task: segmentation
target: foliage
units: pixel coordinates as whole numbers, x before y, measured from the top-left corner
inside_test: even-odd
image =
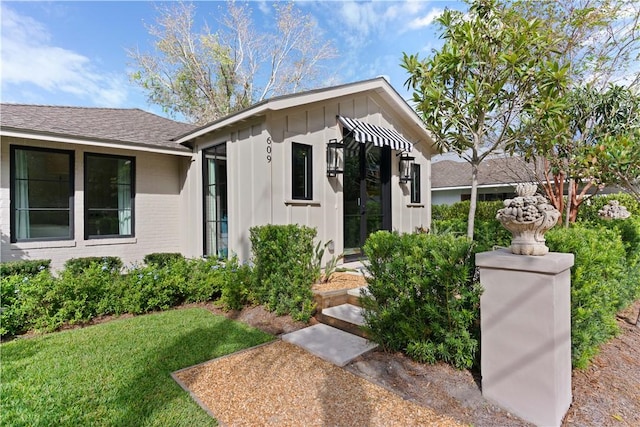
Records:
[[[193,27],[196,18],[194,4],[179,3],[159,8],[156,26],[148,26],[149,33],[155,40],[155,53],[143,53],[136,49],[128,52],[134,63],[135,71],[130,74],[131,79],[146,91],[150,103],[160,105],[165,111],[199,124],[212,121],[272,96],[293,93],[322,81],[324,77],[319,65],[336,55],[333,45],[323,37],[311,16],[303,14],[293,3],[274,4],[275,33],[259,32],[253,19],[249,5],[228,1],[219,17],[218,28],[214,33],[206,24],[200,31]]]
[[[253,281],[253,272],[251,268],[248,264],[239,264],[236,256],[226,262],[221,284],[221,296],[218,302],[227,310],[239,310],[246,305],[254,303],[254,298],[251,292]]]
[[[2,294],[1,331],[2,337],[16,335],[33,329],[41,331],[53,331],[66,324],[86,323],[98,316],[128,313],[139,314],[155,310],[164,310],[184,303],[201,302],[219,299],[224,308],[238,308],[249,301],[249,291],[251,280],[251,269],[247,266],[239,266],[236,257],[224,263],[215,259],[185,259],[181,257],[163,266],[156,265],[134,266],[124,275],[119,275],[119,270],[112,267],[113,262],[100,263],[90,262],[87,267],[83,262],[71,262],[71,269],[65,269],[56,279],[46,269],[36,275],[19,275],[3,276],[0,280]]]
[[[578,214],[578,222],[590,222],[599,221],[598,211],[602,209],[607,204],[612,200],[616,200],[620,202],[621,205],[625,206],[632,215],[632,217],[640,217],[640,201],[635,200],[633,196],[627,193],[615,193],[613,194],[599,195],[590,199],[583,207]]]
[[[471,164],[471,202],[468,217],[467,237],[473,237],[477,191],[478,166],[487,157],[499,150],[509,150],[522,139],[527,139],[540,128],[539,122],[554,123],[563,110],[561,95],[566,84],[566,68],[553,53],[556,43],[538,20],[526,20],[497,0],[474,0],[466,14],[448,9],[437,19],[443,30],[444,45],[430,57],[422,62],[417,56],[404,53],[402,65],[410,75],[405,85],[414,90],[413,100],[427,127],[433,134],[440,147],[458,154]]]
[[[4,275],[0,276],[0,337],[11,336],[15,336],[26,331],[25,323],[26,314],[18,302],[20,295],[20,286],[28,276],[15,274],[13,275]]]
[[[28,339],[21,339],[2,344],[1,383],[0,401],[3,425],[54,426],[209,426],[216,425],[216,421],[193,401],[170,376],[172,372],[272,340],[273,337],[240,323],[216,316],[200,307],[117,320],[94,326]]]
[[[640,48],[640,36],[637,30],[640,17],[640,6],[636,0],[567,0],[563,1],[551,0],[520,0],[513,2],[514,8],[527,19],[538,19],[542,21],[545,28],[552,32],[558,40],[558,55],[566,58],[571,62],[570,77],[573,82],[602,89],[612,83],[632,87],[640,83],[640,75],[637,71]]]
[[[575,263],[571,270],[572,363],[574,367],[582,368],[588,365],[589,360],[596,354],[599,346],[617,334],[616,313],[640,296],[640,286],[638,270],[631,268],[626,261],[624,245],[616,231],[594,226],[587,227],[577,224],[569,228],[555,228],[546,233],[547,246],[554,252],[575,253]]]
[[[51,259],[38,259],[36,260],[25,260],[10,262],[6,262],[0,263],[0,277],[3,277],[11,275],[36,275],[41,271],[50,269]]]
[[[115,256],[106,256],[104,257],[90,257],[72,258],[66,261],[64,265],[64,270],[68,273],[77,275],[82,274],[83,271],[89,268],[94,264],[97,264],[110,271],[119,272],[122,268],[123,264],[120,258]]]
[[[499,209],[503,207],[503,201],[482,201],[477,204],[476,217],[477,221],[474,228],[474,252],[482,252],[492,250],[495,246],[508,247],[512,237],[510,232],[502,226],[496,218],[496,214]],[[467,214],[469,210],[470,201],[464,201],[455,203],[451,205],[437,205],[432,207],[432,228],[438,233],[451,233],[460,236],[465,234],[467,226]]]
[[[640,203],[640,125],[638,127],[624,135],[615,138],[611,136],[604,137],[600,144],[602,148],[600,164],[603,177],[603,181],[617,185],[626,190]],[[638,108],[636,110],[636,117],[640,116],[640,97],[638,97]]]
[[[373,298],[364,298],[366,327],[373,340],[388,349],[404,351],[418,361],[431,363],[442,360],[459,368],[467,368],[472,366],[478,346],[478,328],[480,287],[472,281],[473,271],[472,243],[463,237],[456,238],[452,235],[402,234],[380,231],[371,235],[365,244],[364,251],[369,261],[368,267],[371,277],[368,281],[368,288]]]
[[[567,108],[564,116],[565,124],[562,132],[557,132],[554,138],[532,138],[522,143],[519,148],[527,158],[538,156],[544,158],[544,168],[543,187],[548,198],[557,209],[564,213],[564,183],[569,178],[569,222],[575,222],[580,205],[587,199],[593,189],[597,191],[605,186],[622,184],[633,190],[636,178],[640,178],[640,154],[637,154],[640,140],[640,98],[627,88],[612,85],[605,90],[599,90],[594,87],[574,87],[567,95]]]
[[[432,220],[441,220],[458,219],[466,221],[470,205],[470,201],[462,201],[447,205],[445,204],[432,206]],[[498,210],[504,207],[502,201],[481,201],[477,203],[476,214],[476,219],[479,221],[488,221],[496,219],[496,215]]]
[[[319,241],[316,246],[314,251],[313,268],[313,284],[319,281],[322,283],[327,283],[336,270],[338,261],[344,258],[344,254],[334,255],[328,260],[323,268],[321,265],[326,249],[334,242],[332,240],[328,240],[324,245]]]
[[[143,262],[149,265],[153,264],[159,267],[163,267],[168,265],[174,262],[184,258],[181,253],[153,253],[145,255]]]
[[[292,225],[271,225],[259,226],[250,228],[250,238],[253,255],[255,280],[253,284],[253,292],[257,300],[271,311],[275,311],[278,315],[289,314],[296,320],[308,321],[314,310],[313,295],[311,288],[314,276],[317,272],[314,266],[314,239],[316,235],[316,230],[308,227],[291,224]]]

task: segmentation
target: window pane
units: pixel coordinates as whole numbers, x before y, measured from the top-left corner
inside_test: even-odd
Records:
[[[312,199],[312,161],[311,157],[312,151],[312,146],[294,143],[292,145],[292,199]]]
[[[12,227],[12,241],[31,239],[58,239],[71,238],[72,230],[71,202],[72,198],[72,152],[67,152],[26,148],[14,148],[12,159],[13,172],[12,176],[11,197],[14,211]]]
[[[228,228],[227,195],[227,176],[226,145],[222,144],[205,150],[205,157],[206,161],[204,174],[205,194],[205,216],[204,220],[205,240],[205,254],[223,258],[228,257]]]
[[[68,210],[60,211],[50,211],[46,210],[36,211],[31,210],[27,212],[19,212],[17,216],[23,218],[28,214],[29,223],[28,228],[29,232],[26,236],[26,231],[27,227],[17,227],[17,239],[57,238],[68,238],[70,235],[70,215]]]
[[[133,235],[133,158],[92,155],[87,155],[85,165],[85,233],[86,237],[97,236],[128,236]]]
[[[420,172],[420,164],[413,164],[412,166],[411,197],[411,203],[421,203]]]

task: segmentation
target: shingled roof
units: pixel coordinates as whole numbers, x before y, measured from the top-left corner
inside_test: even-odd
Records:
[[[513,184],[521,182],[530,182],[536,179],[535,169],[533,165],[525,162],[519,157],[502,157],[498,158],[487,158],[480,165],[478,171],[478,186],[484,186]],[[459,161],[443,160],[441,161],[433,162],[431,167],[432,183],[432,189],[438,189],[462,187],[471,187],[471,164],[465,161]]]
[[[10,130],[28,133],[40,134],[133,145],[168,148],[181,151],[189,150],[171,139],[197,128],[192,125],[171,120],[137,109],[94,108],[89,107],[45,106],[40,105],[8,104],[2,103],[0,107],[0,127],[4,130]]]

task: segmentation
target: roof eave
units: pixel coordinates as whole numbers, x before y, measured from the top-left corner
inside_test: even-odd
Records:
[[[178,146],[174,149],[170,147],[164,147],[156,145],[127,141],[123,141],[94,138],[84,138],[72,135],[44,132],[38,132],[16,128],[4,127],[0,127],[0,136],[21,138],[35,140],[83,145],[95,146],[128,150],[141,151],[182,156],[191,156],[192,152]]]

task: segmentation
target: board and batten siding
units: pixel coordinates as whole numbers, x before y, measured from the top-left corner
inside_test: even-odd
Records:
[[[1,183],[0,204],[0,229],[2,236],[2,246],[0,252],[0,261],[5,262],[32,259],[52,259],[52,270],[60,270],[67,259],[92,256],[119,256],[124,264],[141,263],[145,255],[154,252],[186,252],[187,241],[183,225],[186,212],[183,201],[186,172],[190,161],[188,157],[139,151],[61,143],[9,137],[3,137],[0,144]],[[74,151],[74,238],[70,240],[40,241],[10,243],[10,145],[67,150]],[[84,157],[85,153],[120,155],[135,158],[135,202],[134,237],[94,239],[84,240]]]
[[[416,141],[415,137],[398,123],[394,123],[383,107],[384,101],[374,93],[356,95],[269,112],[248,122],[242,122],[199,137],[195,142],[199,175],[190,173],[190,187],[202,195],[203,149],[226,142],[229,204],[229,253],[237,255],[242,262],[251,258],[249,230],[253,226],[269,224],[298,224],[316,228],[318,240],[323,242],[334,241],[334,253],[325,253],[325,259],[343,252],[343,176],[326,177],[326,144],[331,139],[343,139],[335,116],[343,115],[383,127],[392,127],[412,141]],[[410,204],[410,185],[400,183],[396,153],[392,150],[392,229],[402,232],[413,232],[418,227],[428,228],[430,224],[430,152],[424,142],[416,144],[411,154],[421,166],[422,202],[418,204]],[[294,142],[312,146],[313,174],[313,200],[293,200],[292,195],[292,146]],[[191,244],[192,251],[203,250],[203,199],[200,195],[192,213],[191,234],[195,237]]]

